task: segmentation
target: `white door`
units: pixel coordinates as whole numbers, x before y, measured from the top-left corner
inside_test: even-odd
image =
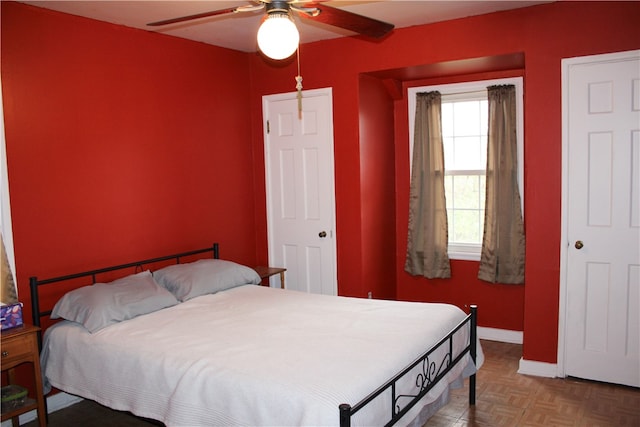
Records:
[[[295,93],[267,96],[263,97],[263,112],[265,120],[265,150],[267,193],[268,238],[270,266],[286,267],[286,288],[314,293],[337,295],[335,233],[335,206],[333,147],[332,93],[330,88],[302,92],[302,112],[298,112],[298,101]]]
[[[565,149],[566,184],[563,188],[563,209],[566,270],[566,305],[564,309],[565,339],[564,375],[640,387],[640,197],[640,51],[626,53],[565,60],[563,64]]]

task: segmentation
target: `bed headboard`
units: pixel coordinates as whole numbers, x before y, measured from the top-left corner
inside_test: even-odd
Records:
[[[211,247],[185,252],[154,258],[137,261],[73,274],[45,279],[40,280],[36,277],[30,277],[30,290],[32,313],[32,319],[35,326],[41,327],[41,319],[51,314],[52,309],[41,310],[39,296],[39,287],[85,277],[91,277],[92,283],[96,283],[96,278],[98,275],[114,271],[132,268],[141,269],[146,265],[168,261],[173,261],[178,265],[182,258],[190,257],[204,253],[211,252],[214,259],[219,259],[219,243],[214,243]]]

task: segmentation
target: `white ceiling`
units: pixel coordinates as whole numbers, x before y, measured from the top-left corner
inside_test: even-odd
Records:
[[[161,1],[152,0],[118,1],[45,1],[23,1],[23,3],[98,20],[201,42],[246,52],[254,52],[258,49],[255,37],[264,11],[230,14],[159,27],[150,27],[146,25],[151,22],[216,10],[231,8],[252,3],[248,1]],[[340,1],[326,1],[328,5],[394,24],[396,28],[401,28],[505,10],[525,7],[550,1],[456,1],[428,1],[424,0],[402,1],[398,0],[372,1]],[[295,19],[300,32],[302,43],[354,35],[349,31],[304,19]]]

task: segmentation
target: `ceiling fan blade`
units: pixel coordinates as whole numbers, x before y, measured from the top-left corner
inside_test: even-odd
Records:
[[[244,12],[249,12],[265,8],[264,7],[264,3],[261,1],[256,1],[254,5],[249,5],[239,6],[234,8],[230,8],[214,11],[205,12],[197,14],[164,20],[151,23],[148,23],[147,26],[160,26],[187,21],[209,17],[233,13]]]
[[[205,12],[197,14],[180,17],[165,20],[149,23],[146,25],[151,26],[160,26],[193,20],[202,18],[215,16],[219,15],[228,14],[236,12],[236,8],[230,8],[214,11]]]
[[[319,22],[345,29],[373,38],[381,38],[394,29],[394,25],[358,14],[326,5],[322,2],[301,2],[301,6],[308,8],[316,8],[321,12],[315,16],[310,16],[305,13],[300,13],[299,16]]]

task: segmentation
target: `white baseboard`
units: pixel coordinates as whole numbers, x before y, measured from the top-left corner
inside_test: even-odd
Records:
[[[82,398],[62,392],[60,392],[47,398],[47,404],[48,414],[64,408],[81,401]],[[35,409],[19,416],[20,426],[36,419],[37,417],[37,413]],[[1,427],[11,427],[11,420],[7,420],[1,423]]]
[[[523,358],[521,358],[519,364],[519,368],[517,372],[520,374],[552,378],[556,377],[558,368],[556,363],[549,363],[536,361],[526,360]]]
[[[480,339],[518,344],[523,344],[523,332],[485,327],[478,326],[477,331]]]
[[[520,374],[544,377],[552,378],[557,377],[557,364],[528,360],[520,358],[518,373]],[[478,335],[480,339],[518,344],[523,344],[523,332],[483,327],[478,327]]]

